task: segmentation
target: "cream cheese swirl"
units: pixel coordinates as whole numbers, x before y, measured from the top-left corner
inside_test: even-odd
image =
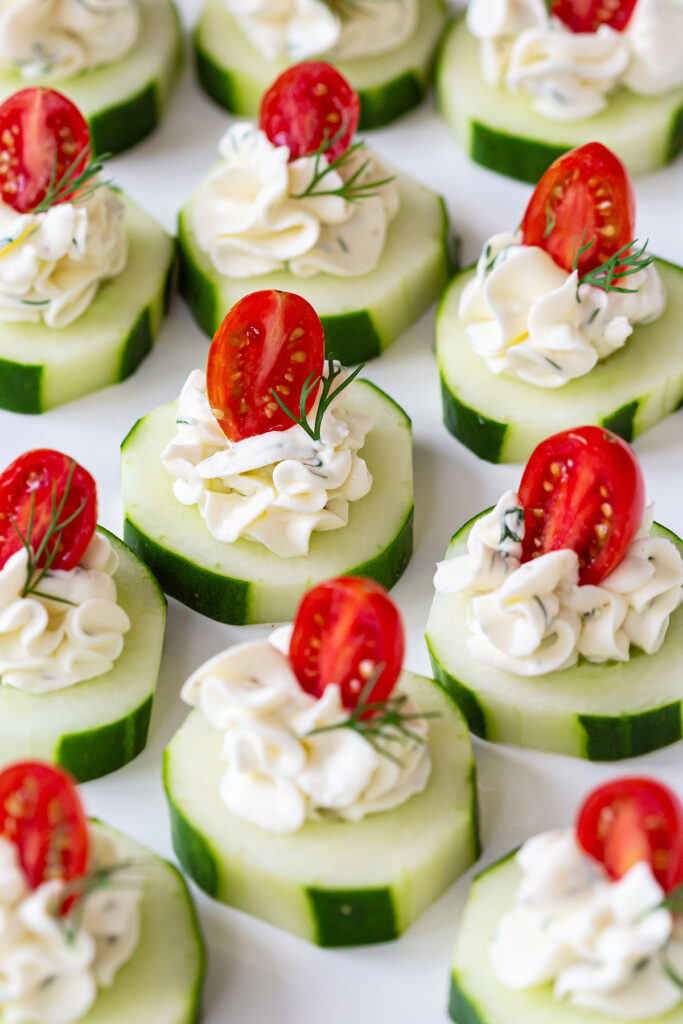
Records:
[[[33,694],[49,693],[98,676],[110,670],[123,649],[125,633],[130,629],[130,620],[117,601],[117,590],[113,577],[118,565],[118,557],[105,535],[95,533],[78,567],[72,570],[51,570],[40,584],[40,595],[20,596],[27,580],[27,552],[22,548],[11,556],[0,571],[0,684]]]
[[[474,657],[497,668],[522,676],[534,676],[573,666],[581,655],[591,662],[628,661],[632,644],[649,654],[657,652],[664,641],[671,615],[683,601],[683,561],[675,545],[665,537],[649,536],[654,505],[648,507],[645,520],[619,565],[597,585],[579,585],[579,558],[573,550],[556,549],[522,564],[523,515],[517,494],[506,491],[494,509],[475,522],[468,537],[467,553],[439,563],[434,581],[437,592],[448,594],[465,591],[472,594],[467,606],[468,648]]]
[[[426,787],[431,769],[426,720],[417,718],[409,724],[417,739],[401,741],[390,739],[381,741],[391,757],[382,756],[360,733],[344,727],[312,735],[313,731],[348,720],[349,712],[343,707],[339,686],[329,685],[318,700],[301,689],[287,658],[292,627],[283,627],[267,641],[240,643],[206,662],[187,681],[180,695],[189,705],[200,708],[207,721],[223,734],[221,757],[226,767],[220,786],[220,797],[227,808],[236,816],[268,832],[285,835],[298,831],[308,821],[328,816],[352,822],[400,805]],[[410,701],[405,706],[405,714],[418,712]]]
[[[40,213],[20,213],[0,201],[0,321],[41,322],[52,328],[63,328],[81,316],[96,296],[101,283],[121,273],[127,262],[127,238],[124,220],[125,208],[121,199],[107,185],[98,188],[83,202],[57,204]]]
[[[607,1018],[633,1021],[658,1019],[678,1006],[683,996],[680,988],[666,975],[662,957],[680,975],[683,971],[683,927],[661,904],[665,894],[646,862],[638,862],[617,882],[609,880],[598,865],[579,848],[573,829],[544,833],[526,842],[515,857],[523,875],[512,908],[504,914],[488,948],[494,972],[507,988],[522,990],[552,982],[554,998],[585,1010],[605,1014]]]
[[[192,229],[200,249],[207,254],[214,268],[227,277],[246,278],[285,269],[298,277],[310,277],[322,272],[338,276],[356,276],[368,273],[376,267],[384,249],[388,227],[399,207],[399,192],[395,180],[373,190],[374,194],[353,202],[336,195],[315,194],[299,198],[313,182],[317,160],[312,155],[289,162],[289,148],[272,144],[264,133],[249,123],[233,123],[218,145],[222,160],[201,189],[192,213]],[[364,149],[356,152],[341,171],[331,170],[312,191],[335,191],[367,160],[367,166],[355,183],[359,184],[386,179],[390,173],[377,156]],[[319,172],[328,166],[325,155],[318,158]]]
[[[0,0],[0,68],[4,71],[18,71],[26,79],[40,77],[54,80],[68,78],[123,59],[135,46],[140,31],[140,17],[136,0],[42,0]]]
[[[161,455],[163,464],[176,478],[172,489],[177,500],[186,505],[196,505],[211,534],[223,543],[232,543],[242,536],[260,542],[282,558],[307,554],[312,531],[329,531],[347,526],[349,504],[367,495],[373,480],[359,452],[372,425],[370,418],[347,411],[342,394],[330,405],[323,418],[320,441],[313,441],[298,424],[287,430],[275,430],[233,443],[224,434],[210,408],[206,392],[206,374],[198,369],[191,373],[182,390],[177,413],[177,433]],[[309,422],[315,417],[315,407],[309,415]]]
[[[605,359],[624,346],[636,325],[649,323],[661,316],[666,304],[666,294],[656,266],[652,263],[628,278],[630,292],[605,291],[591,284],[578,284],[578,271],[567,272],[541,247],[523,245],[521,232],[496,234],[485,243],[474,276],[468,281],[460,296],[459,313],[472,349],[484,359],[491,372],[518,378],[539,387],[556,388],[590,372],[599,360]]]
[[[59,880],[46,881],[33,891],[28,890],[14,844],[0,836],[0,1013],[4,1024],[73,1024],[83,1019],[95,1002],[100,988],[110,988],[119,970],[132,956],[139,942],[141,893],[131,880],[113,887],[104,886],[85,896],[78,919],[70,920],[68,932],[56,912],[64,891],[64,883]],[[91,870],[115,867],[117,859],[114,845],[102,833],[91,832]]]

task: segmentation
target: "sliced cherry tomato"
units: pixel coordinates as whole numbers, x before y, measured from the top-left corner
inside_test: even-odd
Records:
[[[214,336],[209,352],[207,368],[207,393],[212,410],[227,437],[233,441],[274,430],[288,429],[294,422],[275,400],[272,391],[298,416],[303,385],[310,376],[320,377],[324,366],[324,333],[320,319],[311,305],[304,298],[292,293],[271,290],[252,293],[239,301],[230,311]],[[313,407],[317,392],[313,388],[306,403],[307,413]]]
[[[577,839],[584,851],[603,865],[611,878],[620,879],[637,862],[644,861],[650,865],[657,880],[668,893],[683,881],[683,806],[676,794],[663,784],[647,778],[633,777],[618,779],[600,787],[589,795],[579,813],[577,824]]]
[[[634,239],[635,211],[635,193],[630,175],[619,158],[602,144],[592,142],[566,153],[551,164],[538,183],[525,212],[522,224],[524,245],[543,247],[558,265],[571,272],[580,249],[589,245],[578,258],[577,265],[580,275],[600,266],[615,253]]]
[[[44,566],[49,555],[56,551],[50,563],[50,569],[72,569],[78,565],[93,536],[97,521],[97,504],[96,485],[91,475],[73,459],[55,450],[37,449],[21,455],[0,474],[0,569],[22,545],[19,533],[30,542],[34,557],[50,529],[51,533],[38,560],[38,567]],[[60,531],[59,524],[66,524]]]
[[[572,31],[576,33],[589,33],[596,32],[601,25],[607,25],[617,31],[625,29],[633,13],[637,0],[554,0],[551,7],[552,13],[557,17]]]
[[[331,143],[325,152],[329,162],[344,154],[351,144],[359,122],[360,104],[358,95],[344,77],[329,64],[322,62],[305,62],[290,67],[278,77],[264,95],[261,103],[259,125],[274,145],[290,147],[290,161],[317,152],[324,143]]]
[[[519,489],[519,498],[525,513],[525,533],[522,550],[522,562],[553,550],[572,549],[579,555],[580,584],[599,584],[622,560],[642,521],[645,505],[645,486],[640,466],[631,447],[615,434],[601,427],[587,426],[559,433],[545,440],[533,452],[525,469]]]
[[[58,91],[40,87],[33,87],[16,92],[0,106],[0,198],[20,213],[31,211],[45,199],[50,185],[58,185],[68,172],[67,180],[77,177],[86,167],[90,158],[90,133],[87,123],[76,106]],[[67,202],[75,194],[66,187],[60,191],[56,202]]]
[[[59,769],[39,762],[17,763],[0,772],[0,835],[15,844],[28,885],[34,889],[45,881],[57,878],[68,881],[82,876],[88,869],[88,837],[87,820],[75,785],[71,777]]]
[[[290,645],[290,658],[295,673],[303,689],[318,698],[329,684],[340,685],[344,707],[354,709],[370,680],[376,676],[375,685],[364,697],[365,703],[385,701],[392,692],[401,670],[405,644],[404,631],[399,611],[385,590],[374,581],[360,577],[342,577],[326,581],[310,590],[304,597],[298,609]]]

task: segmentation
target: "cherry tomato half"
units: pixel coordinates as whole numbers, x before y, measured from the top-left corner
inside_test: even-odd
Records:
[[[54,531],[38,561],[39,567],[45,565],[48,552],[57,551],[51,563],[51,569],[71,569],[78,565],[93,536],[97,522],[97,504],[96,485],[91,475],[74,460],[56,450],[36,449],[21,455],[0,474],[0,569],[22,545],[17,529],[26,540],[30,531],[30,545],[35,556],[52,523],[66,524],[62,530]]]
[[[314,153],[326,142],[334,140],[325,153],[330,162],[345,153],[351,144],[359,122],[360,104],[358,95],[344,77],[329,64],[322,62],[305,62],[290,67],[279,76],[263,96],[260,109],[259,125],[274,145],[290,147],[290,161]]]
[[[615,434],[601,427],[587,426],[559,433],[545,440],[533,452],[525,469],[519,489],[519,497],[526,514],[522,561],[559,549],[573,549],[579,555],[580,584],[599,584],[622,560],[642,521],[645,505],[645,486],[640,466],[631,447]]]
[[[39,762],[26,762],[13,765],[0,772],[0,835],[17,846],[20,863],[29,886],[34,889],[45,881],[57,878],[67,881],[83,876],[88,869],[88,839],[87,820],[75,785],[71,777],[59,769]]]
[[[290,658],[295,673],[303,689],[318,698],[329,684],[340,685],[344,707],[355,708],[370,679],[377,674],[376,681],[369,694],[365,694],[365,703],[381,702],[390,696],[401,670],[405,645],[404,631],[399,611],[385,590],[376,582],[360,577],[342,577],[326,581],[310,590],[304,597],[297,612],[290,647]]]
[[[551,7],[552,13],[560,19],[570,30],[576,33],[589,33],[596,32],[601,25],[607,25],[617,31],[622,31],[629,22],[636,4],[637,0],[554,0]]]
[[[635,193],[630,175],[619,158],[602,144],[592,142],[564,154],[551,165],[541,178],[526,209],[522,223],[524,245],[539,246],[547,251],[558,265],[571,272],[580,249],[592,242],[579,258],[577,265],[580,274],[599,267],[616,252],[634,239],[635,211]]]
[[[214,336],[209,352],[207,368],[207,390],[210,406],[226,436],[233,441],[274,430],[288,429],[294,422],[273,398],[272,390],[298,416],[303,385],[309,376],[320,377],[324,366],[324,333],[320,319],[311,305],[304,298],[292,293],[271,290],[252,293],[233,306]],[[318,391],[314,388],[306,403],[307,413],[312,408]]]
[[[611,878],[619,879],[637,862],[644,861],[650,865],[657,880],[667,893],[683,882],[683,806],[677,795],[664,785],[648,778],[632,777],[618,779],[600,787],[588,796],[580,811],[577,822],[577,839],[584,851],[603,865]]]
[[[87,123],[76,106],[68,99],[56,90],[39,87],[31,87],[15,93],[0,105],[0,199],[21,213],[31,211],[45,199],[50,183],[57,185],[68,171],[68,178],[77,177],[86,167],[90,158],[90,133]],[[60,192],[58,202],[67,202],[74,194],[67,189]]]

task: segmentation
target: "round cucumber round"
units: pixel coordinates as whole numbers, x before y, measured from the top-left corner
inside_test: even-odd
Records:
[[[470,594],[462,592],[454,594],[435,594],[426,629],[426,637],[435,676],[459,704],[473,733],[484,739],[600,761],[612,761],[641,755],[675,742],[682,738],[683,680],[679,665],[683,654],[683,605],[672,614],[665,640],[658,653],[650,655],[632,647],[629,662],[590,663],[582,658],[575,667],[534,677],[521,677],[485,664],[470,653],[467,643],[470,634],[465,617]],[[454,534],[446,554],[446,559],[465,553],[469,532],[476,517]],[[656,523],[651,533],[671,539],[683,554],[683,540]]]
[[[360,127],[365,130],[387,124],[421,103],[430,85],[437,46],[447,20],[446,7],[442,0],[418,0],[420,8],[418,27],[413,37],[395,51],[361,59],[334,62],[339,71],[349,80],[360,96],[361,108]],[[248,40],[222,0],[207,0],[195,34],[195,52],[197,71],[201,86],[213,100],[230,111],[241,116],[257,117],[262,96],[279,74],[292,62],[287,60],[267,61]]]
[[[0,74],[0,102],[27,85],[55,88],[69,97],[80,109],[90,126],[92,148],[95,155],[116,154],[133,146],[150,134],[160,121],[182,62],[182,37],[179,19],[173,0],[137,0],[141,24],[139,38],[133,50],[120,61],[65,79],[37,77],[29,81],[16,72]]]
[[[149,570],[124,543],[100,527],[99,531],[108,537],[120,559],[115,578],[118,602],[128,615],[132,626],[125,636],[123,652],[108,673],[66,688],[43,694],[30,694],[0,684],[0,767],[29,758],[36,758],[63,766],[80,782],[98,778],[125,765],[139,754],[146,744],[153,699],[158,679],[166,621],[166,600]]]
[[[536,446],[550,434],[582,424],[599,424],[630,441],[677,409],[683,400],[683,268],[657,259],[656,264],[668,296],[664,314],[652,324],[637,326],[623,348],[599,363],[587,374],[551,391],[502,374],[496,376],[488,368],[483,358],[473,351],[458,315],[459,298],[466,283],[474,275],[474,267],[460,272],[449,286],[437,315],[436,350],[441,379],[444,422],[451,433],[478,456],[492,462],[525,462]]]
[[[195,909],[185,880],[175,867],[136,842],[110,827],[93,821],[90,828],[107,836],[115,845],[119,859],[132,861],[140,867],[139,876],[144,879],[140,941],[131,958],[118,972],[111,987],[101,989],[91,1009],[77,1024],[197,1024],[200,1018],[200,1003],[205,970],[204,946]]]
[[[173,241],[147,213],[122,194],[126,206],[125,219],[128,238],[128,260],[122,274],[101,285],[93,302],[77,320],[62,328],[51,328],[41,323],[3,323],[0,329],[0,407],[21,413],[36,414],[121,381],[131,375],[150,350],[167,309],[172,282],[175,254]]]
[[[180,267],[180,286],[200,327],[210,336],[214,334],[229,309],[246,294],[263,289],[277,289],[295,292],[308,300],[321,317],[325,332],[327,356],[350,366],[377,356],[437,300],[449,280],[451,269],[451,252],[448,217],[443,199],[406,175],[397,173],[401,199],[400,210],[390,225],[385,248],[378,266],[371,273],[355,277],[338,277],[324,273],[303,279],[284,271],[243,279],[231,279],[219,273],[198,246],[192,228],[192,211],[201,188],[180,213],[178,234]]]
[[[683,147],[683,86],[657,96],[639,96],[624,88],[615,90],[604,110],[592,117],[573,122],[554,121],[533,111],[531,97],[524,93],[513,94],[501,86],[491,86],[484,81],[480,68],[480,43],[468,30],[463,16],[454,21],[442,46],[436,75],[438,107],[471,160],[502,174],[535,184],[550,164],[567,150],[598,139],[622,159],[633,175],[645,173],[674,159]]]
[[[296,834],[282,836],[270,834],[233,816],[219,799],[219,783],[225,768],[220,759],[222,734],[208,723],[200,711],[193,711],[166,749],[164,774],[176,853],[186,872],[210,895],[321,946],[348,946],[395,939],[471,865],[479,853],[475,768],[466,724],[453,702],[430,680],[404,671],[398,684],[424,711],[438,714],[428,725],[433,769],[426,789],[393,810],[367,816],[359,824],[327,820],[306,823]]]
[[[149,566],[165,592],[212,619],[235,624],[292,621],[303,594],[313,585],[329,577],[352,574],[372,577],[389,589],[399,580],[412,554],[413,520],[412,435],[410,421],[401,407],[368,381],[354,381],[340,399],[340,407],[369,416],[374,423],[361,452],[373,477],[372,490],[363,498],[350,504],[348,526],[328,532],[313,532],[308,556],[280,558],[259,542],[243,539],[227,545],[211,535],[196,506],[184,506],[173,496],[173,475],[161,464],[161,452],[175,434],[176,403],[161,407],[139,421],[122,444],[122,483],[125,540]]]

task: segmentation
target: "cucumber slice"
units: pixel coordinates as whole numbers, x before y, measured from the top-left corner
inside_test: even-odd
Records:
[[[342,574],[368,575],[390,589],[402,575],[412,553],[413,523],[412,436],[410,421],[403,410],[378,388],[366,381],[356,381],[345,391],[341,407],[370,416],[375,424],[361,451],[374,480],[370,493],[349,507],[349,525],[339,530],[312,534],[309,555],[281,559],[259,543],[243,538],[229,545],[214,539],[195,506],[182,506],[172,494],[173,477],[161,463],[160,454],[175,432],[176,403],[159,408],[137,423],[122,444],[122,482],[125,540],[148,564],[165,591],[188,606],[216,620],[236,624],[291,621],[305,591],[322,580]]]
[[[0,407],[16,412],[37,414],[123,380],[132,374],[150,350],[167,309],[175,259],[174,243],[155,221],[123,193],[129,249],[127,265],[119,276],[102,284],[93,302],[77,320],[65,327],[57,329],[34,323],[3,323],[0,332]]]
[[[400,210],[389,227],[385,249],[379,264],[373,272],[357,277],[337,277],[323,273],[311,278],[299,278],[285,271],[243,279],[230,279],[219,273],[198,246],[192,228],[192,212],[197,196],[192,198],[180,213],[178,235],[180,262],[180,286],[200,327],[210,336],[214,334],[229,309],[243,296],[257,290],[276,289],[296,292],[308,300],[320,315],[325,331],[327,356],[348,365],[358,364],[378,355],[437,300],[449,279],[452,267],[448,216],[443,199],[406,175],[397,173],[401,202]]]
[[[473,733],[485,739],[601,761],[611,761],[641,755],[678,741],[682,736],[683,679],[679,668],[683,650],[683,606],[672,614],[664,643],[656,654],[649,655],[633,647],[629,662],[596,664],[581,659],[575,667],[527,679],[492,667],[476,659],[467,648],[469,630],[466,621],[466,608],[470,595],[464,592],[450,595],[435,593],[426,629],[426,638],[436,678],[459,704]],[[445,558],[465,553],[468,534],[476,517],[463,526],[452,539]],[[671,539],[683,553],[683,540],[656,523],[651,533]]]
[[[364,130],[385,125],[421,103],[430,85],[437,46],[447,20],[446,7],[442,0],[419,0],[420,8],[418,28],[414,36],[394,52],[362,59],[335,62],[335,66],[351,83],[360,96],[361,112],[360,128]],[[195,34],[195,54],[199,81],[206,93],[218,104],[241,116],[257,117],[262,96],[276,78],[291,62],[286,60],[268,61],[253,47],[221,0],[207,0]]]
[[[683,391],[683,268],[657,259],[656,264],[667,292],[667,306],[662,316],[652,324],[637,326],[623,348],[599,363],[588,374],[552,391],[506,376],[492,374],[481,357],[472,350],[458,315],[459,297],[466,283],[475,273],[472,267],[458,274],[445,294],[437,315],[436,352],[440,371],[445,424],[451,433],[480,457],[492,462],[525,462],[536,446],[550,434],[586,423],[603,425],[630,441],[680,407]]]
[[[437,100],[441,113],[472,160],[502,174],[535,184],[550,164],[567,150],[597,139],[618,154],[633,175],[644,173],[673,160],[683,147],[683,86],[658,96],[642,97],[622,87],[612,95],[606,108],[597,115],[571,123],[553,121],[532,110],[532,98],[525,94],[512,94],[500,86],[490,86],[482,78],[479,60],[480,43],[470,33],[462,16],[453,23],[443,44],[437,70]]]
[[[185,881],[175,867],[136,842],[110,827],[93,821],[90,827],[104,834],[115,844],[119,859],[146,865],[140,876],[144,881],[141,939],[131,959],[122,966],[110,988],[100,990],[91,1009],[77,1024],[198,1024],[205,967],[204,946],[195,909]]]
[[[133,51],[118,62],[82,73],[70,79],[32,78],[29,82],[17,72],[0,74],[0,103],[19,89],[39,85],[57,89],[69,97],[80,109],[90,126],[92,147],[95,155],[116,154],[137,144],[154,130],[161,118],[182,63],[182,37],[178,14],[172,0],[137,0],[141,23],[139,39]]]
[[[115,578],[119,603],[129,616],[132,629],[125,635],[123,652],[108,673],[64,689],[38,695],[28,694],[0,684],[0,767],[29,758],[37,758],[61,765],[81,782],[100,777],[121,767],[137,756],[146,744],[153,699],[159,672],[166,622],[166,600],[149,570],[124,543],[100,527],[99,531],[108,537],[120,559]]]
[[[428,725],[433,768],[427,788],[396,809],[369,816],[355,824],[329,820],[307,823],[299,832],[284,837],[267,833],[233,816],[219,799],[219,781],[225,769],[220,760],[222,733],[209,725],[200,710],[191,713],[165,752],[165,785],[170,807],[175,851],[186,872],[213,897],[323,946],[356,945],[395,939],[465,871],[479,854],[475,768],[466,725],[455,705],[431,680],[404,671],[398,684],[424,711],[438,714]]]

